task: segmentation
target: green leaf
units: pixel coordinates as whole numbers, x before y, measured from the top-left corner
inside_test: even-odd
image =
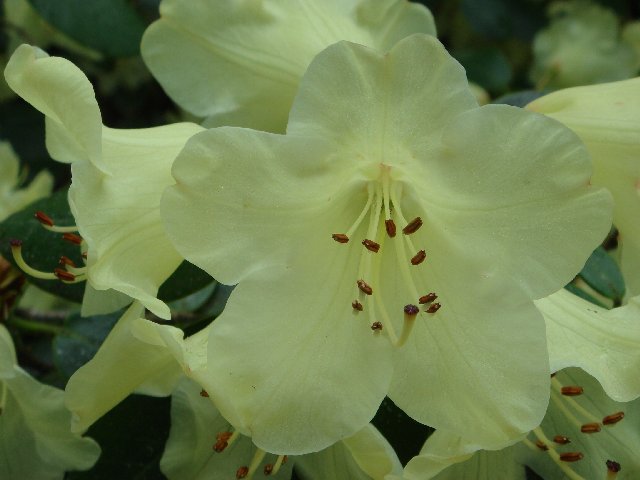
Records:
[[[79,266],[83,265],[79,246],[67,242],[62,239],[62,234],[46,231],[34,216],[35,211],[43,211],[61,226],[74,225],[75,221],[69,209],[67,198],[67,190],[63,189],[55,193],[50,197],[37,201],[6,219],[0,225],[0,254],[15,265],[11,251],[10,241],[15,239],[23,241],[22,248],[23,256],[28,265],[36,269],[47,272],[52,272],[58,265],[59,260],[62,255],[69,257]],[[83,297],[84,289],[84,282],[73,284],[66,284],[57,280],[41,280],[29,276],[29,280],[40,288],[44,290],[69,300],[80,303]]]
[[[617,264],[604,248],[598,247],[589,258],[579,275],[587,284],[597,292],[613,301],[615,306],[620,305],[624,296],[625,290],[625,286],[624,279]]]
[[[86,46],[113,57],[129,56],[138,55],[140,42],[145,27],[145,23],[135,10],[130,1],[122,0],[28,0],[38,13],[53,26],[73,39]]]
[[[544,10],[536,0],[523,0],[519,1],[507,0],[462,0],[462,10],[474,31],[489,38],[498,39],[504,39],[510,36],[514,36],[524,40],[531,40],[537,30],[541,28],[546,22]]]
[[[60,372],[68,378],[79,368],[89,361],[93,357],[112,328],[121,316],[122,310],[111,314],[88,317],[82,317],[78,314],[71,315],[65,323],[64,330],[53,339],[53,359]]]
[[[486,89],[492,91],[503,91],[507,89],[512,77],[511,68],[507,59],[503,53],[497,48],[484,48],[475,50],[462,50],[453,52],[453,56],[461,63],[466,70],[469,80],[476,83]]]
[[[158,292],[158,298],[166,302],[174,301],[188,296],[202,289],[215,281],[212,277],[200,268],[184,260],[178,268],[161,286]]]
[[[506,94],[492,101],[493,104],[503,104],[510,105],[523,108],[530,103],[545,94],[545,92],[541,92],[534,90],[521,90],[523,91],[514,92]]]
[[[68,472],[65,478],[69,480],[111,480],[116,479],[139,480],[160,480],[166,478],[159,470],[159,462],[169,433],[170,423],[170,399],[132,395],[100,419],[88,430],[87,435],[97,441],[102,449],[101,457],[92,469],[84,472]]]

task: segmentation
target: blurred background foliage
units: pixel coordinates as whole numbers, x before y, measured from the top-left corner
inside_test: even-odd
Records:
[[[626,78],[637,74],[640,54],[640,0],[612,0],[577,4],[544,0],[422,0],[435,16],[439,38],[466,69],[470,81],[477,85],[478,96],[485,102],[496,101],[522,106],[542,92],[575,84]],[[13,50],[21,43],[37,44],[51,55],[63,56],[78,65],[93,82],[105,125],[118,128],[150,127],[189,118],[173,104],[147,70],[139,54],[140,39],[147,25],[158,17],[158,0],[0,0],[0,65],[3,69]],[[88,318],[78,317],[78,306],[30,287],[26,294],[28,308],[16,308],[8,325],[15,339],[21,365],[41,380],[62,388],[71,374],[92,356],[120,314]],[[169,429],[169,399],[132,396],[96,423],[88,432],[103,447],[103,455],[92,471],[67,474],[69,479],[164,479],[157,466]],[[42,115],[12,93],[0,79],[0,139],[9,141],[21,160],[25,182],[45,168],[54,175],[57,194],[46,202],[48,210],[64,223],[73,221],[64,197],[71,178],[68,166],[51,160],[44,146],[44,123]],[[177,324],[192,334],[221,312],[231,290],[185,264],[160,291],[165,298],[173,300]],[[606,250],[615,249],[615,234],[596,252],[570,289],[606,306],[619,305],[625,287],[615,262]],[[374,422],[394,446],[404,464],[417,453],[431,430],[414,422],[388,400],[383,403]],[[43,239],[29,259],[35,265],[48,259],[42,253],[58,257],[63,250],[44,247],[49,240],[36,225],[27,225],[23,219],[33,214],[21,212],[0,224],[0,253],[8,256],[7,240],[10,235]],[[588,69],[573,77],[563,63],[593,54]],[[81,287],[51,292],[76,302],[82,297]],[[21,281],[10,286],[20,292],[0,292],[2,300],[24,291]]]

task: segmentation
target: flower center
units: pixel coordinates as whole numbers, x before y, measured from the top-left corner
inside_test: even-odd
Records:
[[[426,250],[415,247],[412,237],[424,224],[420,216],[407,220],[402,210],[400,200],[402,196],[403,183],[392,177],[390,165],[380,164],[380,176],[367,183],[367,199],[360,213],[345,233],[332,233],[333,240],[340,244],[349,243],[368,217],[365,237],[356,239],[364,246],[361,252],[357,275],[354,280],[356,297],[351,304],[355,314],[366,315],[371,323],[371,329],[377,334],[384,331],[393,345],[399,347],[405,344],[413,328],[417,316],[432,315],[441,308],[440,303],[435,303],[437,296],[434,292],[420,293],[414,280],[415,269],[419,268],[427,258]],[[381,278],[382,257],[388,249],[394,249],[397,267],[400,271],[404,289],[407,293],[407,302],[404,308],[402,329],[399,336],[396,332],[392,317],[384,301]],[[402,226],[401,234],[397,234],[397,224]],[[422,310],[416,305],[422,305]]]

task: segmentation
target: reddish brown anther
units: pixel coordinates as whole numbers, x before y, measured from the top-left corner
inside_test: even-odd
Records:
[[[21,247],[23,243],[21,240],[15,239],[11,239],[9,242],[11,247],[16,248],[17,248]]]
[[[548,450],[548,446],[543,442],[541,440],[537,440],[535,444],[537,448],[538,448],[543,451],[547,451]]]
[[[584,433],[596,433],[601,431],[601,427],[599,423],[586,423],[588,424],[583,424],[581,427],[581,432]]]
[[[76,264],[68,257],[63,255],[63,256],[60,257],[59,262],[60,265],[67,265],[72,267],[76,267]]]
[[[263,472],[265,476],[270,476],[273,471],[274,465],[272,464],[266,464],[264,467]]]
[[[604,417],[602,421],[603,425],[612,425],[617,423],[623,419],[625,415],[624,412],[620,411]]]
[[[371,326],[371,328],[372,330],[377,332],[382,330],[383,328],[383,326],[381,322],[374,322]]]
[[[54,223],[52,219],[42,211],[39,211],[35,212],[34,217],[42,224],[50,227],[54,226]]]
[[[580,460],[585,456],[580,452],[564,452],[566,453],[561,453],[559,456],[560,460],[566,462],[575,462]]]
[[[431,314],[436,312],[441,308],[441,304],[439,303],[433,303],[427,308],[426,312]]]
[[[213,450],[218,453],[222,453],[227,447],[228,446],[228,442],[227,441],[222,439],[218,439],[214,445]]]
[[[208,398],[209,396],[208,392],[203,389],[200,392],[200,396],[203,397],[204,397]]]
[[[380,248],[380,246],[378,243],[368,239],[366,239],[362,241],[362,243],[366,249],[374,253],[378,252]]]
[[[386,220],[385,221],[385,228],[388,235],[392,238],[396,236],[396,227],[395,223],[392,219],[388,219]]]
[[[284,455],[281,463],[282,465],[286,464],[286,463],[288,460],[288,455]]]
[[[349,237],[345,234],[332,234],[332,239],[339,243],[348,243],[349,239]]]
[[[429,294],[424,295],[419,298],[419,304],[427,304],[433,302],[436,298],[437,300],[437,295],[433,292],[427,293]]]
[[[621,466],[618,462],[610,460],[606,461],[607,470],[612,473],[617,473],[621,471]]]
[[[414,316],[418,314],[419,313],[419,309],[416,305],[410,304],[404,306],[404,313],[409,316]]]
[[[233,432],[225,431],[217,434],[216,437],[217,440],[221,440],[228,441],[231,437]]]
[[[62,281],[71,282],[75,281],[76,278],[74,274],[65,270],[59,268],[55,268],[57,269],[54,269],[54,273],[58,279]]]
[[[411,264],[414,265],[418,265],[422,263],[426,258],[426,252],[423,250],[421,250],[417,253],[411,259]]]
[[[236,479],[241,479],[245,478],[248,474],[249,472],[249,468],[245,466],[241,466],[236,472]]]
[[[359,280],[356,282],[358,287],[361,291],[367,295],[372,295],[372,288],[363,280]]]
[[[61,236],[64,240],[77,245],[81,245],[82,243],[82,237],[76,234],[72,233],[65,233]]]
[[[584,390],[581,386],[563,386],[561,389],[561,394],[567,396],[577,396],[582,394]]]
[[[416,217],[405,226],[402,231],[406,235],[408,235],[414,233],[423,225],[423,221],[420,217]]]
[[[571,443],[571,441],[567,436],[561,435],[556,435],[553,437],[553,441],[556,443],[561,445],[565,445]]]
[[[363,311],[363,306],[358,300],[354,300],[352,303],[352,305],[353,309],[359,311]]]

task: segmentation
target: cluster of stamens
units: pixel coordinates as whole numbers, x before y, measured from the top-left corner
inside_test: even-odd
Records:
[[[603,431],[603,427],[610,427],[621,421],[624,417],[624,412],[619,411],[600,418],[578,403],[574,398],[584,394],[583,387],[576,385],[563,386],[553,375],[551,397],[552,403],[549,408],[558,408],[581,434],[590,435],[598,434]],[[556,449],[572,444],[571,437],[564,432],[555,434],[550,440],[540,426],[532,431],[535,438],[534,442],[525,439],[524,443],[534,450],[546,452],[570,480],[585,480],[571,468],[570,464],[581,460],[586,456],[583,452],[567,448],[565,452]],[[619,462],[611,460],[606,460],[606,480],[614,480],[621,469]]]
[[[390,183],[387,166],[383,166],[383,174],[380,182],[373,182],[368,185],[368,199],[358,218],[346,233],[332,233],[333,240],[340,244],[348,244],[368,213],[370,214],[369,226],[365,238],[361,240],[363,247],[358,275],[355,283],[357,297],[351,302],[354,313],[366,312],[372,321],[371,330],[375,333],[385,331],[393,345],[399,347],[405,344],[410,334],[418,314],[433,314],[441,308],[441,304],[434,301],[439,297],[433,292],[420,295],[413,279],[411,268],[421,265],[427,258],[426,249],[415,249],[411,236],[423,226],[423,220],[419,216],[407,222],[401,210],[398,199],[401,194],[401,185]],[[374,259],[385,251],[385,239],[390,239],[396,251],[397,261],[405,286],[413,300],[404,307],[404,321],[400,335],[396,334],[391,318],[381,297],[375,293],[380,286],[380,259]],[[392,216],[392,211],[394,217],[405,225],[402,229],[402,235],[398,236],[396,223]],[[384,216],[384,223],[380,222],[380,215]]]
[[[31,267],[25,260],[22,253],[22,241],[14,239],[10,241],[13,258],[20,269],[32,277],[45,280],[58,280],[64,283],[77,283],[86,280],[86,266],[78,267],[75,262],[65,255],[60,257],[58,266],[50,272],[42,271]],[[61,233],[61,239],[71,244],[79,246],[81,250],[81,257],[83,261],[87,258],[86,245],[81,236],[77,235],[77,226],[61,226],[55,225],[53,221],[49,216],[39,210],[34,216],[46,230],[57,233]]]

